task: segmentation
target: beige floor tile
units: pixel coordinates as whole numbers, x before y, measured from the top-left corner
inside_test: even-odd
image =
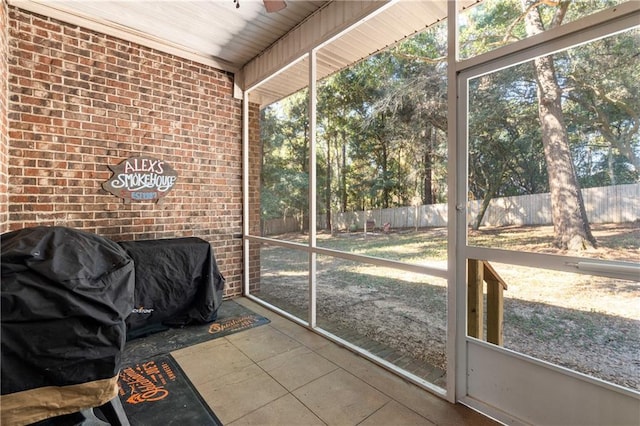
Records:
[[[316,333],[307,329],[300,325],[288,320],[286,320],[279,322],[274,322],[273,327],[286,334],[292,338],[303,344],[307,347],[315,350],[332,343],[332,342]]]
[[[417,426],[421,425],[428,426],[435,426],[435,424],[395,401],[390,401],[390,402],[363,421],[359,426],[387,426],[391,425],[396,426]]]
[[[340,366],[347,369],[352,367],[352,365],[360,364],[364,362],[374,365],[372,363],[361,356],[347,349],[336,344],[329,345],[326,345],[316,350],[317,353],[325,357]]]
[[[196,385],[197,390],[221,421],[224,424],[230,423],[287,394],[286,389],[279,384],[259,367],[254,364],[231,374],[226,374],[215,380]]]
[[[227,425],[230,426],[321,426],[326,425],[319,418],[292,395],[288,394],[264,406]]]
[[[219,345],[224,345],[229,343],[223,338],[213,338],[207,341],[189,346],[173,351],[173,353],[188,354],[195,353],[199,353],[206,350],[211,349]]]
[[[444,407],[442,405],[430,403],[425,405],[429,408],[424,409],[429,411],[429,418],[440,426],[498,426],[502,424],[461,404],[450,404],[445,401],[442,401],[448,406]]]
[[[330,425],[339,425],[343,426],[356,425],[386,404],[390,400],[386,396],[357,378],[343,370],[338,369],[294,391],[293,395],[316,414],[321,420]]]
[[[421,401],[425,398],[435,398],[441,401],[441,398],[430,394],[425,390],[414,385],[386,370],[346,349],[336,346],[328,346],[317,351],[319,354],[327,358],[375,388],[380,390],[392,398],[403,401],[407,400],[411,401],[415,399]]]
[[[237,302],[270,319],[270,324],[241,332],[173,352],[172,354],[224,424],[251,425],[303,426],[327,423],[346,426],[360,423],[364,426],[386,425],[496,425],[493,421],[461,405],[454,405],[407,381],[321,336],[246,299],[238,299]]]
[[[494,421],[460,404],[452,404],[440,397],[433,394],[428,391],[410,383],[396,375],[379,367],[373,363],[347,350],[336,345],[322,347],[317,352],[375,388],[431,421],[439,425],[497,425]]]
[[[291,350],[302,346],[301,344],[283,333],[268,325],[258,327],[228,336],[227,339],[235,346],[255,362],[259,362],[266,359]]]
[[[300,347],[287,352],[267,359],[257,364],[262,368],[270,375],[286,388],[291,391],[339,368],[334,364],[305,347]]]
[[[272,311],[249,299],[245,297],[239,297],[232,300],[237,303],[248,308],[254,312],[260,315],[267,317],[275,315],[280,317]]]
[[[230,374],[254,364],[254,363],[237,348],[224,338],[220,338],[213,341],[204,343],[175,351],[171,353],[193,383],[196,384],[204,383],[215,380],[224,375]]]

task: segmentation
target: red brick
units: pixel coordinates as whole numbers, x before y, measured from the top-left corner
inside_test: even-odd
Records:
[[[11,210],[0,211],[0,221],[5,230],[40,224],[56,224],[76,227],[121,240],[198,236],[212,243],[227,281],[226,298],[241,293],[242,241],[232,236],[242,234],[241,102],[232,97],[233,89],[231,75],[213,68],[80,28],[9,7],[10,39],[11,51],[10,64],[25,63],[33,66],[0,68],[9,83],[5,100],[10,114],[6,126],[0,122],[1,137],[6,139],[9,164],[1,164],[10,179],[11,190],[7,203]],[[102,183],[112,176],[109,168],[127,158],[142,154],[164,159],[178,172],[178,184],[161,204],[146,202],[125,203],[102,189]],[[257,106],[251,107],[254,120],[259,116]],[[32,212],[21,209],[28,204]]]

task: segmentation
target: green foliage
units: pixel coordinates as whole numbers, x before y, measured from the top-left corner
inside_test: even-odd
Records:
[[[462,18],[460,25],[460,57],[468,58],[494,49],[526,37],[524,25],[521,19],[521,11],[520,0],[485,0],[476,7],[470,9]]]
[[[306,93],[298,93],[277,104],[271,106],[263,110],[261,116],[261,138],[263,145],[263,161],[261,169],[261,212],[264,219],[292,216],[308,210],[308,187],[309,183],[308,174],[308,128],[307,109],[308,99]]]
[[[424,204],[445,202],[447,191],[447,114],[446,25],[436,26],[321,81],[318,88],[317,111],[317,203],[319,214],[410,205],[418,201]],[[554,55],[556,78],[562,92],[562,108],[577,176],[582,187],[638,182],[640,166],[639,112],[640,68],[637,53],[640,49],[640,31],[634,30],[583,45]],[[495,197],[549,192],[548,174],[537,107],[537,83],[532,62],[519,65],[477,78],[470,82],[469,129],[469,188],[473,198],[487,200]],[[262,115],[261,129],[264,155],[262,170],[262,209],[264,218],[281,217],[306,211],[308,204],[308,93],[303,91],[265,109]],[[521,0],[486,0],[461,16],[462,56],[471,57],[526,37]],[[615,3],[611,1],[584,0],[570,4],[563,22],[569,22]],[[550,26],[557,7],[550,2],[537,5],[545,28]]]
[[[523,65],[480,77],[470,82],[469,92],[469,187],[474,199],[482,199],[548,191],[546,166],[542,146],[537,110],[536,85],[530,65]]]
[[[636,29],[578,47],[568,52],[560,64],[563,68],[562,72],[566,77],[566,96],[565,109],[569,119],[578,175],[582,183],[587,186],[597,186],[637,182],[640,171],[640,84],[640,62],[637,57],[640,47],[640,29]]]

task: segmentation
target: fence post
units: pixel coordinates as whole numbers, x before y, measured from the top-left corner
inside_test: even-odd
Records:
[[[503,291],[507,289],[507,285],[490,264],[486,261],[483,262],[484,279],[487,284],[487,341],[496,345],[503,346],[503,314],[504,310]]]
[[[467,292],[468,296],[467,311],[468,333],[469,336],[482,339],[483,331],[483,271],[483,261],[474,259],[468,259],[467,266]]]
[[[503,288],[498,281],[487,281],[487,342],[502,346],[503,344]]]

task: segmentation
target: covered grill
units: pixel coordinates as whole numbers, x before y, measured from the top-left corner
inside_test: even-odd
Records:
[[[134,305],[134,263],[118,244],[94,234],[62,227],[34,227],[3,234],[1,238],[1,419],[3,425],[24,424],[105,404],[117,396],[117,385],[121,356],[126,337],[126,320]]]

